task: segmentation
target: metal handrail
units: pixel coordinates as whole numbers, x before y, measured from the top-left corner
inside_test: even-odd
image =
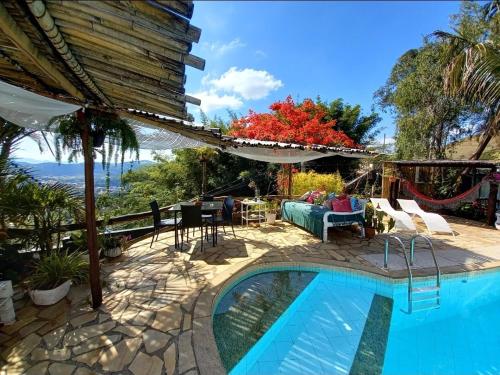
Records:
[[[429,246],[433,259],[436,270],[436,279],[437,287],[440,287],[440,283],[441,273],[435,254],[434,248],[431,240],[427,236],[420,234],[416,234],[411,238],[410,245],[410,265],[413,265],[415,247],[415,243],[418,237],[425,239],[425,240]]]
[[[387,260],[389,249],[389,241],[391,238],[396,240],[400,244],[405,261],[407,269],[408,275],[408,307],[410,314],[412,310],[412,305],[413,275],[411,269],[410,262],[406,253],[406,249],[404,244],[402,240],[398,237],[394,235],[390,235],[385,241],[384,268],[387,268]]]

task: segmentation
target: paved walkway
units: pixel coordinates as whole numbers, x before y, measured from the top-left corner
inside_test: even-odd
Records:
[[[200,341],[199,333],[193,340],[193,325],[198,318],[209,319],[211,305],[199,302],[207,300],[206,291],[222,283],[240,270],[250,265],[278,262],[305,262],[354,268],[394,277],[405,277],[400,256],[390,253],[390,272],[380,268],[385,234],[371,240],[361,239],[349,231],[335,231],[331,233],[331,242],[323,243],[306,232],[289,224],[279,223],[274,226],[255,228],[237,227],[235,239],[232,235],[221,236],[218,247],[207,247],[203,254],[199,254],[199,243],[194,242],[186,253],[174,251],[172,233],[164,233],[150,250],[148,239],[132,245],[118,260],[103,263],[104,304],[94,312],[90,307],[87,287],[73,288],[69,296],[54,306],[43,308],[33,306],[26,298],[17,312],[17,323],[0,328],[0,375],[30,374],[38,375],[47,373],[51,375],[122,374],[146,375],[197,374],[199,366],[208,366],[217,358],[198,358],[194,353],[193,346],[215,344]],[[452,227],[457,233],[456,239],[448,235],[436,236],[434,241],[444,273],[496,267],[500,265],[500,232],[477,223],[452,218]],[[416,257],[417,274],[429,274],[430,258],[423,250],[418,250]]]

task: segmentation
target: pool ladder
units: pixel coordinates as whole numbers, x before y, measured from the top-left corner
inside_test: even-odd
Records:
[[[394,235],[389,236],[385,241],[384,256],[384,268],[388,268],[388,260],[390,239],[396,240],[400,247],[404,257],[408,275],[408,313],[427,310],[435,309],[440,307],[440,284],[441,272],[436,258],[432,241],[426,236],[419,234],[415,234],[410,241],[410,258],[408,259],[405,246],[402,240],[398,237]],[[423,238],[428,245],[432,255],[436,271],[436,282],[435,286],[419,287],[413,287],[413,276],[411,267],[413,266],[415,249],[415,243],[418,238]],[[413,308],[415,303],[419,304],[417,308]],[[422,302],[424,305],[420,305]]]

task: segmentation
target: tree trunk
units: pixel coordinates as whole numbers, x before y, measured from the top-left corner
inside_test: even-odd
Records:
[[[99,257],[97,243],[97,233],[95,213],[94,172],[94,168],[93,151],[90,136],[90,124],[86,121],[84,113],[80,110],[77,114],[82,127],[81,135],[84,153],[85,185],[86,226],[87,234],[87,243],[90,263],[89,270],[89,276],[92,299],[92,305],[94,309],[98,308],[102,303],[102,291],[100,279],[100,270]]]

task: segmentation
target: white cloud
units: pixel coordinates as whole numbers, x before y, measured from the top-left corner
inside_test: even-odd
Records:
[[[245,99],[257,100],[265,97],[271,92],[283,86],[282,81],[277,79],[267,71],[263,70],[256,70],[248,68],[239,70],[235,67],[232,67],[217,79],[208,80],[208,84],[215,89],[231,93],[236,93]]]
[[[246,44],[242,42],[239,38],[236,38],[226,43],[219,42],[221,41],[217,41],[210,43],[204,43],[203,47],[217,57],[223,56],[224,55],[232,50],[244,47]]]
[[[200,99],[201,103],[200,108],[206,113],[220,109],[237,109],[243,106],[243,101],[238,96],[225,94],[221,95],[216,92],[212,90],[208,91],[202,91],[190,94],[188,94],[192,96]]]
[[[261,50],[256,50],[255,53],[256,56],[260,58],[267,58],[267,53]]]

